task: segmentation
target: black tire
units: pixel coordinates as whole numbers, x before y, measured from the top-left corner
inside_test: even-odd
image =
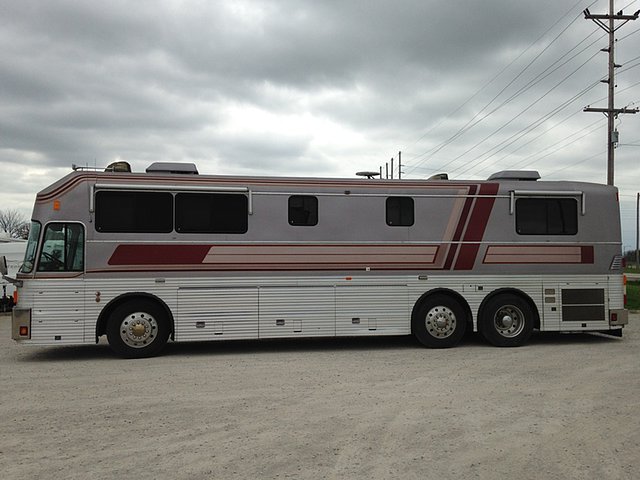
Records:
[[[165,310],[156,302],[146,299],[136,299],[128,301],[117,307],[109,317],[106,331],[109,344],[113,351],[123,358],[142,358],[157,355],[165,345],[170,333],[169,321]]]
[[[412,332],[419,342],[428,347],[435,348],[448,348],[457,345],[464,335],[467,323],[467,316],[463,307],[460,302],[450,296],[443,294],[433,294],[424,299],[416,307],[412,316]]]
[[[533,331],[535,320],[535,314],[528,302],[518,295],[504,293],[491,298],[483,308],[479,324],[479,330],[486,340],[494,346],[505,347],[516,347],[525,344],[529,339]]]

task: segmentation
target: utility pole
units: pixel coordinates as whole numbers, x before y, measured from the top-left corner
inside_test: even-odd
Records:
[[[398,179],[401,179],[402,172],[401,155],[401,151],[399,151],[398,154]]]
[[[635,258],[636,260],[636,269],[640,271],[640,212],[640,193],[637,193],[637,203],[636,226],[636,254]]]
[[[391,158],[390,162],[391,164],[391,179],[395,178],[394,177],[394,158]]]
[[[615,68],[619,68],[621,65],[615,64],[614,59],[615,33],[621,26],[631,20],[637,20],[640,10],[631,15],[624,15],[622,10],[614,15],[614,0],[609,0],[609,14],[591,14],[588,8],[584,10],[585,19],[591,19],[609,35],[609,43],[608,47],[601,50],[608,53],[609,58],[608,67],[608,79],[602,81],[608,84],[608,106],[606,109],[600,108],[592,108],[588,107],[584,108],[584,112],[597,112],[604,113],[608,119],[607,172],[607,185],[614,185],[614,149],[617,142],[617,132],[614,133],[614,120],[621,114],[629,113],[633,114],[638,112],[638,109],[615,109],[614,104],[615,78]],[[615,28],[615,20],[620,20],[624,22]],[[608,20],[607,24],[604,20]]]

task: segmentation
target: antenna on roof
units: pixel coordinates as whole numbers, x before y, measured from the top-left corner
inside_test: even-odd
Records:
[[[356,175],[361,177],[365,177],[369,179],[372,179],[380,174],[379,172],[365,171],[359,171],[361,172],[356,172]]]

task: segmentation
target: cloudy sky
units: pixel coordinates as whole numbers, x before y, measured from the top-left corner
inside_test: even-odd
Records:
[[[533,2],[506,0],[409,0],[135,1],[0,1],[0,209],[16,208],[29,216],[35,193],[70,170],[71,164],[103,167],[116,160],[126,160],[139,172],[155,161],[187,161],[196,163],[201,173],[331,176],[352,176],[358,170],[377,170],[401,151],[405,178],[422,178],[445,171],[453,178],[478,179],[504,169],[537,169],[543,178],[606,182],[606,117],[602,114],[581,112],[585,106],[605,107],[607,66],[606,33],[581,13],[588,6],[592,13],[607,13],[608,1],[540,0]],[[621,138],[616,153],[616,184],[620,187],[625,246],[635,246],[635,199],[640,187],[640,114],[620,116],[616,123]],[[617,33],[616,107],[640,107],[640,20],[623,25]],[[640,9],[640,0],[616,0],[616,9],[631,14]]]

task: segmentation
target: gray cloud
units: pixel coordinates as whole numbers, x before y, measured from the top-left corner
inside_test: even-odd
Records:
[[[606,74],[606,54],[596,52],[606,44],[604,38],[439,150],[434,150],[460,129],[482,118],[568,52],[576,53],[601,35],[596,26],[580,17],[584,5],[558,1],[510,2],[506,0],[443,2],[427,1],[266,1],[114,2],[66,1],[49,2],[0,0],[0,40],[3,46],[0,69],[0,169],[14,175],[0,174],[0,208],[29,209],[34,194],[66,171],[71,163],[105,165],[116,159],[129,160],[137,171],[158,160],[195,161],[202,172],[301,175],[351,175],[359,169],[376,169],[402,149],[408,172],[417,178],[445,169],[454,175],[482,178],[492,171],[514,166],[538,169],[552,177],[604,182],[605,130],[585,130],[598,116],[579,112],[587,104],[604,106],[605,85],[599,84],[543,122],[545,116]],[[626,115],[620,126],[622,145],[617,152],[624,213],[638,180],[637,147],[623,145],[637,140],[639,116]],[[632,22],[619,31],[617,62],[632,66],[640,46],[639,22]],[[619,70],[617,105],[640,101],[637,69]],[[512,85],[498,95],[540,52],[544,52]],[[608,5],[603,0],[589,8],[604,12]],[[538,124],[538,128],[524,136],[527,127]],[[558,41],[546,46],[566,27]],[[538,43],[531,44],[551,28]]]

